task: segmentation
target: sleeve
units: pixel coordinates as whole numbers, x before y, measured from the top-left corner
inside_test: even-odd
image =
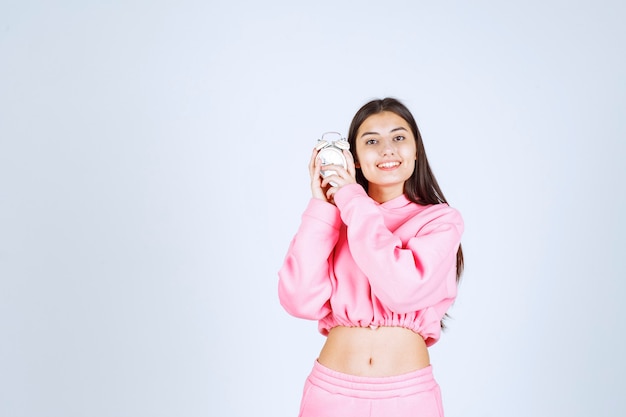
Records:
[[[279,277],[278,292],[280,303],[289,314],[301,318],[315,320],[320,320],[330,313],[330,299],[332,288],[330,277],[330,265],[332,253],[339,236],[339,230],[342,224],[338,209],[332,204],[316,199],[311,199],[303,214],[300,226],[289,247],[282,266],[278,273]]]
[[[383,216],[377,204],[359,187],[345,187],[335,195],[335,202],[340,210],[341,216],[347,227],[347,238],[353,258],[359,267],[368,278],[373,294],[391,310],[399,314],[418,311],[447,299],[454,299],[456,295],[456,256],[464,226],[460,213],[446,204],[433,205],[419,213],[420,219],[414,222],[416,226],[415,234],[407,240],[406,245],[386,227]]]

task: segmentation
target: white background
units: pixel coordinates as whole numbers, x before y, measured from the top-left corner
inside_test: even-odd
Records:
[[[296,416],[304,381],[323,342],[315,323],[289,317],[278,304],[276,274],[309,197],[307,163],[314,142],[324,130],[346,131],[353,113],[370,98],[392,96],[402,99],[414,113],[423,134],[429,159],[449,202],[464,214],[466,270],[447,331],[430,352],[448,417],[623,416],[626,412],[624,389],[624,251],[626,95],[626,7],[620,1],[327,1],[305,2],[281,1],[1,1],[0,6],[0,417],[37,416]]]

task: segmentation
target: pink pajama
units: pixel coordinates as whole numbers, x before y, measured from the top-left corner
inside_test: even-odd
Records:
[[[327,368],[315,361],[312,372],[307,379],[305,384],[299,417],[406,417],[443,417],[443,410],[439,386],[433,376],[431,366],[415,371],[397,376],[385,377],[364,377],[345,374]]]

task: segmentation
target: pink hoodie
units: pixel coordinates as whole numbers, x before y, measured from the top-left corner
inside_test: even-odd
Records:
[[[334,326],[400,326],[419,333],[430,347],[440,338],[440,321],[456,297],[456,254],[464,227],[460,213],[446,204],[422,206],[411,202],[404,195],[380,204],[371,199],[359,184],[351,184],[340,189],[334,196],[336,206],[318,199],[311,199],[302,216],[302,222],[290,245],[279,274],[278,294],[282,305],[292,316],[319,321],[319,330],[324,336]]]

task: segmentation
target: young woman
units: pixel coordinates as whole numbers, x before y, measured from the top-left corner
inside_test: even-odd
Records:
[[[332,166],[333,175],[322,178],[318,151],[314,149],[309,166],[312,196],[303,214],[301,224],[290,245],[279,274],[279,299],[287,312],[299,318],[318,320],[320,333],[328,337],[305,384],[300,413],[300,417],[403,416],[443,416],[439,387],[433,376],[427,348],[439,340],[444,316],[456,297],[458,280],[464,267],[460,241],[464,226],[460,213],[448,205],[430,168],[418,128],[409,110],[395,98],[367,102],[353,117],[348,136],[351,151],[343,150],[348,167]]]

